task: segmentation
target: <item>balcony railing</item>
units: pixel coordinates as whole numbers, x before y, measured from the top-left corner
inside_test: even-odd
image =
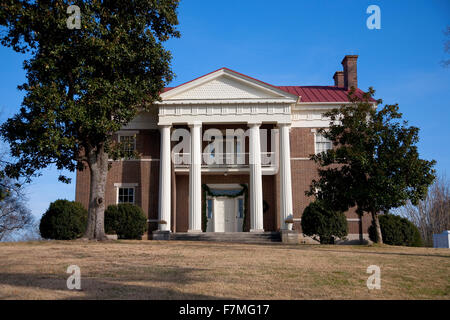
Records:
[[[201,159],[202,163],[201,164],[202,168],[247,168],[249,165],[249,153],[216,153],[202,153]],[[190,162],[190,153],[172,153],[172,159],[175,168],[189,168]],[[277,160],[274,152],[261,152],[261,166],[264,168],[276,167]]]

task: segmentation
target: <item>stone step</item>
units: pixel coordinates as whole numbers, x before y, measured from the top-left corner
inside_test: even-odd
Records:
[[[276,232],[253,233],[245,232],[237,232],[211,233],[176,233],[170,234],[170,240],[189,241],[208,241],[227,242],[250,243],[260,243],[281,242],[281,237],[280,233]]]
[[[230,235],[214,235],[194,234],[172,234],[171,237],[193,237],[212,238],[234,238],[238,239],[239,238],[253,238],[251,239],[258,238],[262,239],[267,238],[278,238],[281,236],[279,235]]]

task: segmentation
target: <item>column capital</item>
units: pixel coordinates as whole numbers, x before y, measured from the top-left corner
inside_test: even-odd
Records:
[[[257,127],[261,126],[262,122],[258,121],[249,121],[248,123],[247,121],[247,125],[250,127],[254,127],[257,126]]]
[[[193,122],[188,122],[188,125],[190,128],[195,127],[200,127],[202,126],[202,122],[200,121],[191,121]]]
[[[291,127],[291,122],[277,122],[277,127],[284,127],[288,126],[286,127]]]
[[[170,123],[158,123],[157,127],[158,126],[159,128],[163,128],[170,127],[173,125]]]

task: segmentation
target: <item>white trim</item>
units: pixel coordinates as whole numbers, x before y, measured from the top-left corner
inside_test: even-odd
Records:
[[[250,170],[249,166],[238,168],[216,167],[218,168],[209,168],[205,166],[202,166],[201,170],[202,174],[205,173],[231,173],[229,174],[238,173],[246,173],[250,172]],[[278,166],[274,167],[262,167],[262,175],[273,175],[277,174],[278,170]],[[189,166],[183,167],[185,166],[181,167],[176,167],[174,168],[175,172],[180,173],[189,173]],[[304,160],[309,160],[309,158],[305,158]]]
[[[155,102],[155,104],[164,105],[189,105],[194,104],[192,105],[205,104],[234,104],[238,103],[253,104],[266,104],[270,103],[275,104],[292,104],[296,101],[287,101],[279,99],[204,99],[200,100],[190,99],[183,100],[169,100],[162,102]]]
[[[317,152],[316,142],[317,136],[317,131],[315,131],[313,135],[314,139],[314,153],[316,156]]]
[[[139,185],[136,183],[114,183],[114,187],[116,188],[116,204],[119,204],[119,190],[120,188],[124,188],[133,189],[133,202],[130,203],[134,204],[136,203],[136,187]],[[127,202],[129,203],[131,202]]]
[[[298,96],[287,92],[280,89],[243,75],[239,74],[227,69],[222,68],[214,72],[200,77],[194,80],[181,85],[174,88],[161,94],[160,96],[162,99],[164,104],[168,102],[168,100],[188,90],[195,88],[220,77],[227,77],[233,79],[246,85],[255,88],[272,95],[277,96],[284,100],[290,100],[290,102],[295,103],[299,100]],[[228,101],[227,99],[222,101]]]
[[[320,133],[316,131],[314,133],[314,154],[318,155],[317,148],[317,135],[321,135],[324,138],[330,142],[331,146],[331,148],[324,151],[331,150],[332,148],[332,141],[326,138]]]
[[[119,188],[129,188],[136,187],[140,184],[136,183],[114,183],[114,187]]]
[[[190,123],[197,121],[203,123],[239,123],[246,124],[249,122],[274,123],[291,123],[291,105],[286,103],[282,104],[268,104],[266,103],[255,105],[246,104],[239,100],[239,103],[235,103],[225,106],[215,103],[206,104],[200,107],[197,105],[183,105],[179,103],[171,105],[160,105],[159,110],[159,125],[183,124]]]
[[[137,151],[137,147],[136,145],[137,139],[137,135],[139,132],[140,131],[131,130],[129,131],[119,131],[118,134],[118,143],[121,143],[120,138],[123,137],[133,137],[133,149],[132,151],[133,153]],[[123,160],[124,160],[128,159],[124,157]]]

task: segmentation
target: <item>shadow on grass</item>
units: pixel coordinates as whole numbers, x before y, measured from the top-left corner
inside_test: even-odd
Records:
[[[100,275],[96,272],[93,276],[83,276],[83,269],[81,269],[81,290],[71,290],[67,289],[67,280],[70,275],[64,273],[59,276],[54,274],[42,273],[37,274],[33,273],[0,273],[0,287],[3,285],[9,285],[14,287],[14,293],[3,292],[0,296],[1,299],[21,299],[25,298],[20,294],[20,287],[35,290],[42,290],[42,292],[33,292],[31,299],[141,299],[152,300],[169,299],[190,299],[194,300],[217,299],[229,299],[229,298],[200,294],[192,293],[185,289],[184,284],[191,284],[200,280],[193,279],[190,275],[192,271],[199,271],[198,269],[180,268],[174,268],[172,266],[168,272],[149,270],[149,273],[143,273],[125,276],[119,271],[118,276],[110,277]],[[59,291],[65,291],[68,293],[76,292],[75,296],[67,297],[63,292],[59,298],[58,296]],[[164,284],[169,284],[167,289]],[[108,272],[112,275],[113,271]]]
[[[339,253],[349,253],[364,254],[387,255],[405,256],[428,257],[433,257],[446,258],[450,259],[450,255],[430,254],[415,253],[395,252],[384,252],[364,250],[335,250],[330,246],[324,247],[320,245],[304,245],[301,244],[297,245],[288,245],[281,247],[277,247],[283,249],[304,250],[308,250],[325,251]],[[393,248],[386,247],[392,250]]]
[[[246,243],[230,242],[208,241],[171,241],[167,241],[168,244],[181,245],[185,247],[214,249],[227,250],[236,250],[236,246],[244,246],[247,251],[251,246],[258,247],[265,247],[269,249],[275,249],[307,251],[326,251],[340,253],[372,254],[385,255],[397,255],[423,257],[433,257],[446,258],[450,259],[450,255],[432,254],[397,252],[386,252],[375,251],[378,249],[384,249],[381,247],[373,247],[374,250],[370,250],[372,247],[368,247],[365,245],[361,245],[361,247],[354,245],[355,250],[337,250],[333,249],[333,245],[303,244],[287,244],[279,242],[267,243],[251,243],[253,244]],[[433,248],[417,247],[418,250],[420,248],[433,250]],[[386,249],[395,250],[395,247],[386,247]],[[413,249],[413,247],[405,247],[405,249]],[[362,250],[359,248],[367,248],[368,250]],[[334,245],[337,246],[341,245]]]

